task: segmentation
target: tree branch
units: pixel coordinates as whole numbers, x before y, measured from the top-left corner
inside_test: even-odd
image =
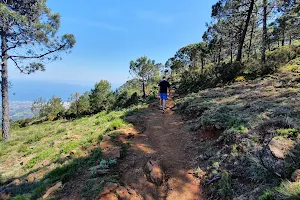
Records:
[[[39,59],[44,57],[52,53],[62,50],[66,45],[65,43],[64,45],[62,45],[58,48],[54,50],[48,51],[48,52],[38,56],[11,56],[8,58],[13,58],[28,59]]]
[[[25,74],[24,70],[18,65],[17,61],[10,57],[10,59],[14,62],[16,66],[20,71],[20,72]]]

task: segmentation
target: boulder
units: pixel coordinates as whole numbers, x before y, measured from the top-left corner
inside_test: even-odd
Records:
[[[293,182],[300,182],[300,169],[298,169],[292,174],[291,179]]]

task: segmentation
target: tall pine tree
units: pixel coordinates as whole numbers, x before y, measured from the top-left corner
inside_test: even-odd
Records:
[[[1,83],[2,101],[2,134],[3,140],[9,139],[10,135],[9,112],[8,89],[8,67],[9,59],[18,68],[21,73],[30,74],[38,70],[45,71],[44,61],[51,61],[59,58],[59,52],[67,52],[73,47],[76,41],[73,35],[67,34],[60,37],[57,36],[57,32],[60,26],[60,15],[57,13],[52,13],[46,4],[47,0],[1,0],[0,5],[0,20],[1,56],[1,71],[2,79]]]

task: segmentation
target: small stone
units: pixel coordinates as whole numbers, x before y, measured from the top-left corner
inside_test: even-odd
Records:
[[[235,200],[247,200],[248,198],[243,195],[240,196],[232,199]]]
[[[70,153],[70,155],[72,155],[76,154],[76,150],[72,150]]]
[[[125,200],[130,199],[130,195],[127,189],[126,188],[121,186],[122,187],[118,187],[116,190],[117,195],[118,195],[121,200]]]
[[[83,137],[80,135],[73,135],[72,138],[75,139],[81,139]]]
[[[151,172],[150,175],[151,180],[157,185],[159,186],[159,184],[160,186],[163,180],[163,174],[161,168],[159,166],[155,166]]]
[[[101,196],[99,196],[99,200],[118,200],[118,199],[114,193],[108,193],[108,194]]]
[[[216,124],[215,127],[217,130],[221,130],[222,128],[220,125]]]
[[[12,184],[17,185],[18,185],[22,182],[18,179],[15,179],[12,183]]]
[[[148,161],[146,165],[146,170],[149,172],[151,172],[153,168],[152,162],[150,161]]]
[[[59,182],[53,186],[47,190],[47,191],[43,196],[42,198],[45,199],[49,197],[52,193],[56,191],[61,187],[62,187],[62,182]]]
[[[104,188],[102,192],[101,192],[99,196],[105,196],[106,194],[111,193],[109,192],[111,191],[106,188]]]
[[[112,192],[116,190],[118,186],[116,183],[110,183],[110,182],[106,184],[105,187],[107,189]]]
[[[111,137],[107,135],[104,135],[102,141],[110,141],[111,139]]]
[[[300,182],[300,169],[298,169],[292,174],[291,179],[293,182]]]
[[[31,174],[27,177],[26,181],[27,179],[27,182],[32,183],[35,181],[35,176],[32,174]]]

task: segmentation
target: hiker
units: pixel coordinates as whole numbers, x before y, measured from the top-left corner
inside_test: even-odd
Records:
[[[168,97],[168,90],[170,95],[170,85],[168,81],[167,82],[165,75],[163,78],[158,85],[159,85],[159,89],[160,105],[160,109],[162,109],[164,114],[166,107],[166,101]]]

